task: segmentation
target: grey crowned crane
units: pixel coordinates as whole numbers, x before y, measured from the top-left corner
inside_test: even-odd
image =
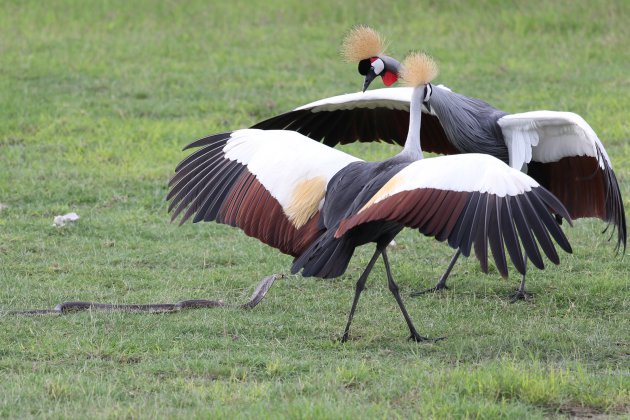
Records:
[[[597,217],[608,223],[611,239],[617,229],[616,252],[622,248],[625,253],[627,239],[626,220],[620,188],[605,148],[592,128],[581,116],[570,112],[538,111],[510,114],[497,109],[481,100],[458,94],[443,86],[428,84],[429,98],[423,102],[421,133],[423,150],[440,154],[481,153],[496,157],[516,169],[522,170],[551,192],[564,204],[572,218]],[[314,102],[256,124],[254,128],[294,130],[332,147],[357,141],[368,142],[381,140],[404,145],[410,119],[412,88],[401,87],[381,89],[331,97]],[[378,74],[390,83],[400,66],[395,59],[384,55],[383,41],[375,31],[366,27],[356,27],[344,41],[344,54],[348,60],[359,62],[359,72],[365,76],[364,91]],[[445,272],[435,286],[423,292],[447,289],[446,281],[461,252],[457,250]],[[526,298],[524,275],[514,300]]]
[[[572,252],[569,243],[551,211],[571,220],[563,205],[550,193],[531,178],[491,156],[472,154],[424,159],[420,144],[420,108],[427,97],[429,83],[437,71],[433,62],[424,55],[412,55],[405,60],[402,77],[413,86],[411,109],[409,129],[404,148],[398,155],[381,162],[367,162],[312,140],[294,131],[247,129],[212,135],[193,142],[188,147],[202,147],[183,160],[176,168],[167,198],[173,221],[182,214],[181,224],[193,216],[193,222],[214,221],[240,228],[247,234],[295,258],[290,271],[323,278],[333,278],[344,274],[356,247],[372,242],[376,244],[375,252],[356,284],[354,298],[342,340],[347,341],[353,315],[368,276],[379,256],[383,258],[390,291],[394,296],[410,331],[410,339],[417,341],[429,340],[417,332],[406,310],[391,272],[386,246],[406,226],[450,244],[468,257],[472,247],[485,273],[488,266],[488,244],[499,273],[507,277],[507,254],[520,274],[525,272],[521,243],[525,254],[538,266],[542,266],[542,252],[554,263],[560,262],[553,241],[567,252]]]

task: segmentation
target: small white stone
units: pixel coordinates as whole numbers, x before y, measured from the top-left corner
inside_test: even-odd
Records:
[[[55,216],[53,222],[53,226],[60,227],[64,226],[68,223],[70,222],[74,222],[80,218],[80,216],[74,212],[72,212],[67,214]]]

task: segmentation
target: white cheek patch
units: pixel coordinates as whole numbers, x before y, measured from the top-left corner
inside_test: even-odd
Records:
[[[426,85],[426,94],[424,100],[424,102],[427,102],[430,98],[432,94],[432,87],[430,83]]]
[[[376,75],[380,75],[383,72],[384,68],[384,63],[381,59],[377,59],[373,62],[372,63],[372,67]]]

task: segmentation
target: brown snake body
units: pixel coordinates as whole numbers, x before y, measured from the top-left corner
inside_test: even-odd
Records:
[[[172,304],[168,303],[148,304],[111,304],[81,301],[70,301],[61,303],[52,309],[40,309],[22,310],[0,311],[0,314],[9,315],[59,315],[67,313],[88,310],[93,310],[114,312],[137,312],[160,313],[178,312],[185,309],[209,308],[214,307],[236,307],[246,309],[251,309],[261,302],[270,288],[277,279],[283,277],[283,275],[273,274],[260,281],[254,291],[249,301],[240,305],[236,305],[228,304],[220,300],[206,300],[202,299],[186,300]]]

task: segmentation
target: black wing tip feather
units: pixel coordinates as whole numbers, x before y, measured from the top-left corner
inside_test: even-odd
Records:
[[[215,198],[215,187],[223,185],[223,189],[231,184],[224,185],[220,182],[225,175],[225,170],[232,166],[225,162],[219,163],[215,160],[222,155],[222,144],[227,142],[233,132],[224,132],[211,135],[195,141],[187,146],[184,150],[195,147],[204,147],[185,158],[176,168],[176,174],[168,184],[171,188],[166,197],[167,201],[171,201],[168,207],[168,213],[171,213],[171,222],[175,221],[182,211],[187,210],[179,222],[180,227],[194,214],[199,217],[199,210],[206,210],[203,206]],[[200,152],[209,155],[204,159],[198,161]],[[234,170],[228,170],[228,176]]]
[[[285,128],[295,120],[295,117],[301,114],[300,110],[291,110],[269,118],[259,122],[251,126],[250,128],[255,129],[261,129],[265,130],[272,129],[276,129],[281,130]]]
[[[623,245],[623,256],[626,252],[627,240],[627,227],[626,223],[625,210],[618,181],[611,167],[606,162],[605,167],[605,171],[607,179],[607,186],[606,203],[608,220],[609,224],[613,224],[617,231],[617,237],[616,252],[620,252],[619,251]],[[611,240],[614,233],[614,227],[611,236]]]
[[[194,141],[186,146],[181,150],[184,151],[193,148],[204,146],[216,141],[220,141],[230,137],[234,131],[227,131],[207,136]]]
[[[596,145],[597,158],[598,164],[603,164],[604,170],[604,179],[606,191],[605,194],[605,215],[604,219],[608,224],[602,233],[606,233],[612,225],[611,235],[608,241],[612,240],[616,228],[617,232],[617,239],[615,249],[616,255],[623,247],[622,256],[626,254],[627,238],[627,229],[625,211],[622,197],[617,178],[608,161],[605,157],[603,152],[599,145]]]
[[[506,245],[507,250],[514,265],[518,272],[523,275],[526,273],[526,266],[514,222],[511,206],[511,200],[510,196],[506,196],[504,205],[502,207],[501,227],[502,231],[502,235]]]
[[[468,252],[466,252],[466,247],[462,247],[462,241],[464,237],[466,226],[472,218],[474,218],[475,211],[481,194],[477,191],[474,191],[468,199],[464,211],[462,212],[463,216],[459,218],[448,238],[448,244],[453,248],[459,249],[468,258],[470,248],[468,248]]]
[[[572,248],[560,226],[562,219],[562,217],[558,211],[550,205],[555,203],[549,203],[541,193],[541,189],[533,189],[529,197],[529,201],[538,215],[540,215],[540,219],[554,239],[557,244],[567,253],[572,253]],[[555,213],[555,215],[548,211],[550,207]],[[571,222],[569,218],[567,222]],[[553,195],[550,196],[555,198]]]
[[[481,204],[481,208],[478,209],[479,220],[477,224],[482,224],[476,229],[476,233],[474,239],[474,243],[475,255],[480,262],[481,268],[483,273],[488,274],[488,236],[490,215],[491,213],[489,210],[496,196],[492,194],[485,194],[485,199]]]
[[[544,262],[533,233],[531,225],[528,222],[524,201],[522,200],[522,196],[514,196],[512,202],[512,214],[515,216],[516,226],[518,232],[525,251],[525,253],[534,266],[542,270],[544,269]]]
[[[448,237],[448,243],[452,247],[460,250],[465,256],[469,256],[471,249],[474,245],[475,255],[480,261],[482,272],[487,273],[488,246],[498,270],[503,277],[508,276],[506,248],[514,266],[521,275],[526,273],[525,255],[538,269],[544,269],[543,253],[553,264],[559,264],[560,260],[554,242],[558,244],[565,252],[572,253],[572,249],[568,240],[551,213],[553,211],[572,222],[567,210],[552,194],[543,188],[537,187],[521,195],[500,197],[493,194],[475,192],[471,193],[468,202],[455,226]]]
[[[502,201],[495,198],[493,207],[490,209],[488,237],[493,258],[496,266],[501,276],[504,278],[508,278],[508,271],[505,250],[505,244],[501,232],[501,215]]]
[[[531,188],[535,195],[539,198],[549,207],[557,214],[568,222],[571,227],[573,227],[573,220],[570,215],[569,212],[559,199],[555,195],[545,188],[539,185],[538,187]]]

